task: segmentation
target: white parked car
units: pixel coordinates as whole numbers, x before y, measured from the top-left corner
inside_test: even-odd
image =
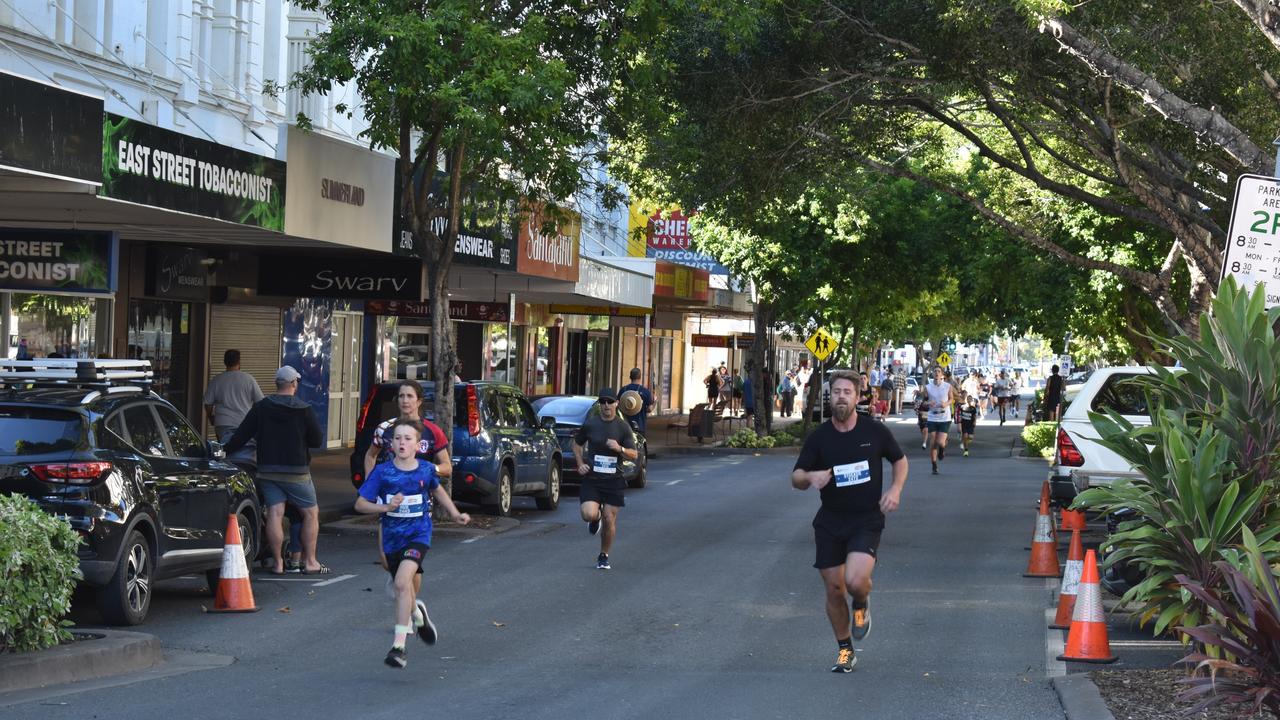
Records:
[[[1089,412],[1102,412],[1107,409],[1114,410],[1136,426],[1148,426],[1150,422],[1145,396],[1138,384],[1131,381],[1135,378],[1152,374],[1151,368],[1139,366],[1101,368],[1094,370],[1082,385],[1065,387],[1066,405],[1061,417],[1057,433],[1055,453],[1049,476],[1053,497],[1067,504],[1087,487],[1110,483],[1121,477],[1132,476],[1136,473],[1128,462],[1098,443],[1099,436],[1089,419]]]

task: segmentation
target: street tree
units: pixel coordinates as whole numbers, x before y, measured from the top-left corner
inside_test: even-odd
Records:
[[[403,206],[397,209],[425,260],[432,317],[431,343],[432,375],[438,388],[449,388],[456,356],[449,330],[448,285],[465,197],[495,206],[518,202],[522,213],[546,203],[553,221],[558,202],[569,198],[587,182],[583,169],[600,143],[599,124],[616,72],[617,48],[624,47],[629,25],[626,0],[531,0],[514,4],[448,0],[298,0],[299,7],[321,13],[327,24],[306,48],[309,64],[290,81],[306,94],[327,94],[334,86],[353,85],[359,100],[336,107],[339,112],[362,117],[369,125],[361,134],[371,147],[390,149],[398,155],[397,176]],[[435,418],[453,418],[453,393],[435,393]]]
[[[919,183],[969,204],[985,221],[1055,265],[1110,275],[1134,301],[1120,306],[1140,331],[1149,320],[1191,332],[1218,278],[1231,179],[1240,172],[1267,169],[1254,140],[1280,128],[1274,78],[1280,56],[1250,15],[1226,3],[1147,2],[1140,11],[1115,0],[1073,5],[1037,0],[888,0],[789,0],[746,4],[730,19],[690,14],[669,19],[645,58],[648,77],[663,78],[640,93],[647,106],[630,105],[625,125],[652,150],[646,157],[707,201],[740,208],[742,198],[784,192],[788,184],[833,165],[852,164]],[[1132,234],[1063,231],[1090,224],[1101,230],[1132,229]]]

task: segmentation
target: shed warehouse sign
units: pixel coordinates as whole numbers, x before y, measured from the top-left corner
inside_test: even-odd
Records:
[[[0,229],[0,289],[12,290],[88,293],[112,293],[115,288],[115,245],[111,233],[82,231],[53,231],[22,229]]]
[[[1259,284],[1266,286],[1266,307],[1280,306],[1280,179],[1254,175],[1243,175],[1238,179],[1229,229],[1228,242],[1223,264],[1223,279],[1229,274],[1235,276],[1241,286],[1251,291]]]

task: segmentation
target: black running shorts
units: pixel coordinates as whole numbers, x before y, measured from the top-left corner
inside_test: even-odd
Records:
[[[814,567],[820,569],[835,567],[845,564],[850,553],[861,553],[876,557],[884,523],[883,514],[843,515],[820,510],[813,522],[816,550]]]
[[[607,487],[589,481],[580,485],[579,496],[580,503],[594,502],[619,508],[626,506],[622,487]]]
[[[397,574],[400,564],[404,562],[410,562],[417,565],[416,574],[422,574],[422,564],[430,548],[422,543],[410,543],[410,544],[393,553],[387,555],[387,570],[393,577]]]

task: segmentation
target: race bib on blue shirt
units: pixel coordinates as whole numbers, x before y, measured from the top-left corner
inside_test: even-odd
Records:
[[[853,463],[838,465],[832,468],[836,487],[846,487],[865,483],[871,480],[869,461],[860,461]]]
[[[421,493],[413,495],[405,495],[399,507],[395,510],[384,514],[388,517],[401,518],[406,518],[421,517],[424,513],[425,508],[424,497]],[[385,502],[389,505],[395,495],[388,495]]]

